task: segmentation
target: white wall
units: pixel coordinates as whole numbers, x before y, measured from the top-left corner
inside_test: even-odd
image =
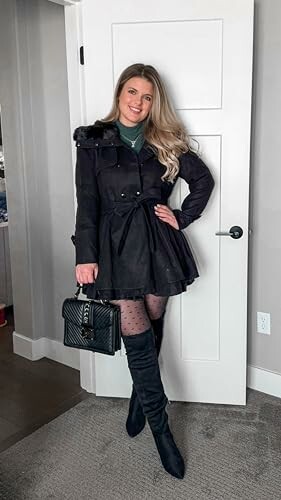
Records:
[[[17,333],[35,339],[42,337],[62,340],[63,330],[61,307],[63,299],[74,290],[74,252],[70,237],[73,231],[74,219],[73,169],[71,153],[71,135],[69,116],[63,7],[44,0],[1,0],[0,38],[0,101],[2,108],[3,142],[7,161],[7,189],[14,303]],[[19,98],[20,92],[22,97],[22,109]]]
[[[64,20],[64,8],[44,0],[31,0],[24,2],[26,7],[25,17],[27,29],[30,71],[30,86],[32,105],[32,114],[34,157],[33,172],[36,182],[33,198],[35,204],[31,212],[35,217],[33,227],[34,243],[34,253],[37,259],[36,275],[40,278],[35,280],[38,294],[41,294],[43,305],[43,328],[39,326],[35,333],[35,338],[43,336],[61,340],[63,331],[62,327],[61,308],[63,299],[75,290],[74,271],[74,250],[70,237],[73,231],[74,219],[73,169],[71,151],[71,136],[68,98]]]
[[[251,365],[281,374],[281,309],[280,305],[281,289],[281,200],[280,192],[281,180],[280,146],[281,120],[281,0],[255,0],[255,26],[252,132],[251,177],[251,197],[250,226],[253,231],[250,240],[249,309],[248,361]],[[271,314],[271,335],[257,334],[256,317],[257,311],[267,312]]]
[[[5,157],[7,194],[9,209],[9,236],[12,267],[13,295],[13,300],[16,317],[16,326],[24,336],[33,335],[33,315],[29,253],[28,217],[25,208],[25,201],[27,197],[25,178],[25,162],[21,145],[21,117],[19,105],[19,84],[17,76],[16,26],[15,22],[16,16],[15,1],[8,2],[0,0],[0,93],[2,129],[4,151]]]

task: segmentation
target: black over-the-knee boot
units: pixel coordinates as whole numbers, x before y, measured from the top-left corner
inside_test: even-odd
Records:
[[[129,405],[129,410],[127,419],[126,424],[126,428],[128,433],[130,437],[134,437],[138,435],[142,431],[145,426],[146,419],[144,414],[142,410],[142,407],[138,398],[137,393],[133,384],[133,387]],[[155,339],[155,344],[157,355],[158,357],[160,352],[162,341],[163,336],[163,332],[164,314],[159,318],[151,321]]]
[[[153,435],[162,463],[166,471],[178,478],[183,478],[185,468],[183,459],[175,443],[168,424],[168,416],[165,409],[168,401],[163,389],[155,345],[154,335],[151,329],[140,334],[127,336],[122,337],[125,345],[129,368],[138,397],[142,407],[143,412],[147,419]]]

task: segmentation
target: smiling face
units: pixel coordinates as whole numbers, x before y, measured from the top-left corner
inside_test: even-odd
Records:
[[[124,125],[130,127],[134,126],[145,119],[148,115],[152,105],[153,93],[153,84],[144,78],[140,77],[132,77],[124,84],[119,97],[119,121]]]

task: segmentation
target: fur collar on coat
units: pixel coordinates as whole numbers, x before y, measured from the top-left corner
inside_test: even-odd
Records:
[[[114,141],[119,138],[119,131],[117,127],[114,122],[106,122],[96,121],[93,125],[85,126],[81,126],[75,129],[73,136],[73,139],[78,142],[83,141],[90,139],[101,139],[107,141]]]

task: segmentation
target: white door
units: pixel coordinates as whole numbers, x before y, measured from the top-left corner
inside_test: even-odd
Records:
[[[250,127],[253,19],[253,0],[166,0],[133,2],[129,0],[108,0],[106,5],[94,0],[83,0],[81,4],[85,62],[84,71],[85,124],[89,124],[107,114],[111,105],[114,85],[121,71],[130,64],[140,62],[155,65],[165,80],[176,108],[191,134],[198,140],[204,160],[213,173],[216,184],[210,201],[201,219],[194,222],[185,232],[196,258],[201,277],[182,295],[170,298],[166,317],[164,342],[160,361],[163,379],[168,398],[174,400],[232,404],[246,404],[246,362],[248,211]],[[131,383],[124,350],[113,358],[101,355],[81,355],[81,380],[95,377],[96,395],[125,397],[130,395]],[[179,207],[189,188],[183,181],[178,181],[170,205]],[[219,231],[228,231],[233,226],[243,227],[243,236],[239,239],[215,234]]]

